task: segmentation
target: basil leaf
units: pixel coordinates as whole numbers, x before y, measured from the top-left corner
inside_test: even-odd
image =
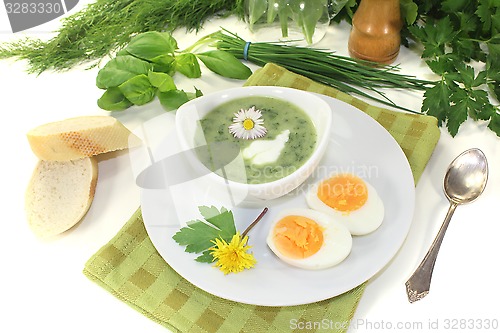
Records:
[[[153,64],[153,68],[155,72],[162,72],[168,74],[172,76],[175,72],[176,71],[175,66],[176,68],[176,59],[174,56],[170,55],[161,55],[150,60]]]
[[[151,84],[155,87],[161,92],[165,92],[171,90],[175,90],[176,86],[172,77],[169,75],[165,73],[159,73],[150,71],[148,74],[148,78]]]
[[[195,87],[194,86],[195,92],[193,93],[189,93],[191,92],[186,93],[189,99],[190,100],[203,96],[203,95],[202,91]]]
[[[119,56],[109,61],[98,73],[96,80],[97,88],[104,89],[112,87],[116,87],[139,74],[146,74],[154,67],[149,63],[129,55]]]
[[[241,79],[247,79],[252,73],[250,69],[242,63],[234,56],[227,52],[218,50],[214,50],[201,53],[196,55],[205,65],[208,68],[212,71],[220,75],[228,78]]]
[[[115,87],[113,87],[106,90],[102,96],[98,99],[97,103],[100,108],[109,111],[122,111],[133,105],[129,100],[128,101],[119,89]]]
[[[121,56],[130,55],[130,53],[129,53],[124,49],[122,49],[118,51],[115,56]]]
[[[126,51],[139,58],[147,60],[151,60],[161,55],[170,54],[172,55],[177,47],[177,43],[170,33],[153,31],[149,31],[137,35],[131,39],[126,48]]]
[[[199,78],[201,75],[201,71],[200,66],[198,60],[194,54],[190,53],[186,53],[176,56],[176,69],[187,77],[190,78]]]
[[[187,94],[182,90],[169,90],[171,91],[163,92],[159,92],[158,95],[161,105],[167,109],[169,111],[174,110],[178,108],[185,103],[189,101],[189,98]]]
[[[119,86],[120,90],[127,99],[136,105],[143,105],[149,102],[154,99],[156,90],[151,84],[147,75],[141,74],[130,79]]]
[[[197,87],[193,87],[195,88],[195,97],[199,97],[203,96],[203,94],[201,90],[200,91]]]

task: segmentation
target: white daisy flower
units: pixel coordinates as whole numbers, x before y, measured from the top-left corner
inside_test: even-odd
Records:
[[[262,137],[267,133],[267,129],[263,125],[264,120],[262,119],[262,115],[260,110],[256,110],[254,106],[247,110],[242,109],[238,112],[234,114],[233,123],[229,127],[229,131],[234,137],[242,139],[254,139]]]

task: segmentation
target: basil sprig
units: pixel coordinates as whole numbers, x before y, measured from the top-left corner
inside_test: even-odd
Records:
[[[164,32],[151,31],[135,35],[126,47],[117,53],[115,58],[111,59],[98,73],[96,80],[97,87],[106,90],[97,102],[99,107],[108,111],[122,111],[133,105],[143,105],[149,103],[157,96],[162,106],[167,110],[174,110],[189,100],[201,96],[202,92],[195,87],[195,93],[189,93],[178,89],[172,77],[177,71],[189,78],[201,78],[200,60],[210,70],[219,75],[233,79],[247,79],[251,74],[251,70],[233,55],[224,51],[216,50],[199,53],[193,53],[188,51],[178,52],[177,42],[170,33]]]

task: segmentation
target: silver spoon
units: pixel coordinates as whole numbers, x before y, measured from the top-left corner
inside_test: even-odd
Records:
[[[450,206],[444,221],[436,237],[426,255],[416,270],[406,283],[406,288],[409,301],[412,303],[421,299],[427,295],[429,291],[433,269],[438,253],[439,249],[452,216],[455,210],[458,205],[472,202],[482,193],[486,185],[488,176],[488,167],[486,158],[484,154],[481,150],[474,148],[463,152],[453,160],[449,166],[444,179],[444,192],[450,203]]]

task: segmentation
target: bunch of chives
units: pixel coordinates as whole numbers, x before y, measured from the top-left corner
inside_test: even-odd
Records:
[[[380,89],[399,89],[424,91],[435,83],[419,79],[413,76],[397,73],[398,66],[384,66],[371,62],[338,55],[324,50],[307,47],[302,47],[279,43],[265,43],[261,42],[248,44],[245,40],[233,33],[223,30],[211,35],[211,39],[215,41],[218,49],[228,52],[241,59],[245,58],[256,65],[263,66],[267,63],[273,63],[318,82],[332,87],[349,94],[353,94],[371,99],[383,104],[414,113],[416,112],[394,104]],[[247,53],[244,58],[245,46]]]

